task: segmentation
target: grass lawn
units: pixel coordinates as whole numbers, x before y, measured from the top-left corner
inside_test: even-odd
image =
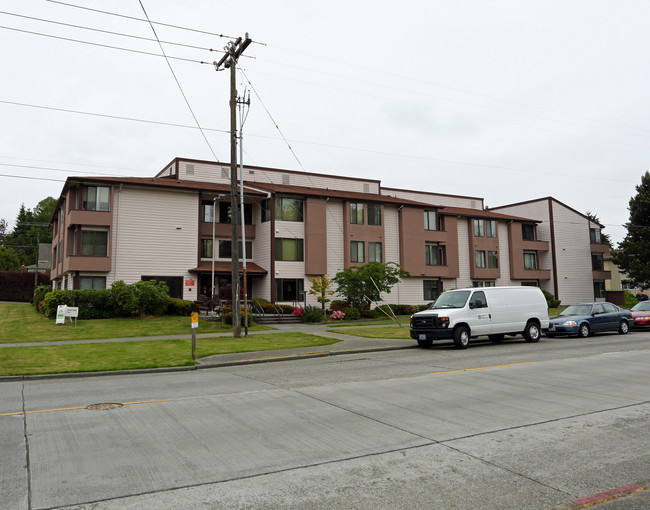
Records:
[[[12,347],[0,348],[0,376],[103,371],[184,366],[195,365],[191,358],[191,340],[154,340],[146,341],[67,345],[24,347]],[[200,358],[216,354],[260,351],[314,346],[329,345],[337,342],[337,340],[299,333],[271,333],[250,335],[246,338],[223,337],[212,339],[197,339],[196,348],[196,357]]]
[[[190,317],[175,317],[169,316],[161,317],[106,319],[96,320],[78,321],[76,327],[68,319],[64,325],[56,325],[54,320],[47,319],[37,312],[31,304],[25,303],[18,303],[0,302],[0,343],[41,342],[72,340],[123,338],[164,335],[182,335],[191,334],[191,324]],[[209,333],[232,332],[232,325],[222,326],[220,322],[212,321],[200,321],[197,333]],[[248,331],[262,331],[272,329],[265,326],[257,325],[252,325]]]

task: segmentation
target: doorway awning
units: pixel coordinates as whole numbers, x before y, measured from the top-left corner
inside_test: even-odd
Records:
[[[232,275],[232,266],[230,262],[222,261],[215,261],[214,266],[214,273],[220,275]],[[255,263],[247,262],[247,275],[252,276],[265,276],[269,272]],[[189,273],[206,274],[211,274],[212,270],[212,262],[201,262],[198,266],[192,269],[189,269]],[[243,265],[240,261],[239,268],[240,273],[243,272]]]

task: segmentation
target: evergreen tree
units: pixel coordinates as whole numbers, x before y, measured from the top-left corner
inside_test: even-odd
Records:
[[[618,265],[622,272],[626,273],[634,285],[645,289],[650,287],[650,173],[646,171],[642,177],[641,184],[636,186],[637,194],[629,200],[630,219],[626,224],[627,234],[619,246],[619,251],[613,254],[613,262]]]

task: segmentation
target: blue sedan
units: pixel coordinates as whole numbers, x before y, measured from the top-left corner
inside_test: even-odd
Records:
[[[617,331],[621,334],[626,334],[634,323],[630,311],[621,308],[611,303],[605,302],[573,304],[564,310],[557,316],[551,318],[546,336],[551,337],[563,335],[576,335],[583,338],[598,332],[609,331]]]

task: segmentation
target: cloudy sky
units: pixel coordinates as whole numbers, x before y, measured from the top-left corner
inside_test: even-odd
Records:
[[[47,196],[58,198],[64,180],[71,175],[153,176],[175,157],[229,161],[229,73],[216,71],[210,63],[220,59],[227,42],[248,32],[253,40],[241,59],[237,93],[250,92],[250,109],[244,125],[245,164],[379,179],[384,186],[480,197],[491,207],[552,195],[580,212],[595,212],[616,243],[624,237],[628,203],[643,173],[650,168],[650,69],[646,63],[650,45],[650,3],[643,0],[432,0],[372,1],[238,0],[234,2],[158,0],[0,0],[0,116],[0,216],[12,225],[22,202],[30,209]]]

